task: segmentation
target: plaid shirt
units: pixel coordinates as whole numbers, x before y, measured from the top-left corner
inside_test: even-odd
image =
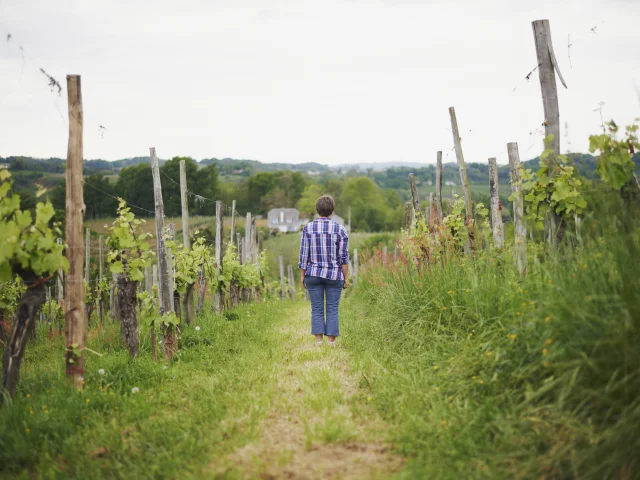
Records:
[[[348,238],[345,228],[329,218],[319,218],[303,227],[298,268],[306,270],[306,275],[320,277],[333,280],[344,280],[341,266],[349,263],[348,245]]]

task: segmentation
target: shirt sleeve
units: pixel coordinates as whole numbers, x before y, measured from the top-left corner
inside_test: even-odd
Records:
[[[307,227],[305,226],[302,231],[299,259],[298,268],[307,270],[308,265],[309,261],[310,247],[310,240],[307,231]]]
[[[341,266],[349,263],[348,240],[348,236],[345,229],[341,228],[340,230],[338,248],[338,258]]]

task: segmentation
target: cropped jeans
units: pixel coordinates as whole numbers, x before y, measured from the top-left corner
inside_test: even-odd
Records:
[[[311,334],[316,335],[339,336],[338,308],[344,283],[344,280],[332,280],[314,276],[305,276],[305,282],[309,295],[311,303]],[[325,320],[325,297],[326,299],[326,323]]]

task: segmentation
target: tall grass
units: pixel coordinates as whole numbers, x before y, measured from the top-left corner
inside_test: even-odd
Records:
[[[404,259],[384,265],[378,253],[374,267],[364,274],[347,301],[343,317],[344,343],[351,349],[379,411],[392,426],[392,440],[410,460],[406,478],[610,478],[631,479],[640,477],[640,336],[640,281],[637,268],[640,251],[639,230],[635,219],[599,215],[583,220],[582,245],[547,255],[534,245],[529,248],[529,272],[519,279],[510,250],[453,258],[418,270]]]

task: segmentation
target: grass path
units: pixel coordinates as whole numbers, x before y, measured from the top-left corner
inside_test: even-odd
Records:
[[[385,426],[376,414],[364,389],[359,387],[360,380],[349,369],[349,354],[342,348],[316,347],[309,333],[309,319],[308,304],[300,302],[290,318],[283,318],[276,330],[281,348],[275,360],[275,388],[268,413],[260,426],[258,439],[234,450],[230,455],[212,462],[210,467],[218,478],[254,478],[339,479],[388,478],[401,467],[402,461],[381,440]]]

